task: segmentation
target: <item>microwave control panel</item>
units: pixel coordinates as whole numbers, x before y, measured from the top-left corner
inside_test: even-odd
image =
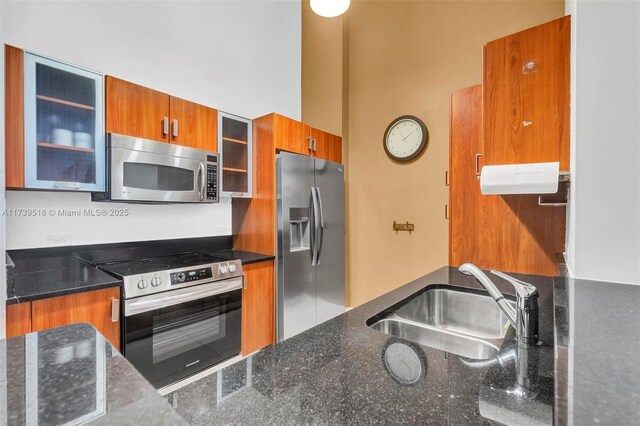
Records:
[[[208,268],[203,268],[177,272],[170,274],[171,278],[171,283],[172,285],[212,278],[213,276],[211,267],[206,267]]]
[[[217,200],[218,171],[217,158],[208,155],[207,172],[207,176],[206,183],[207,181],[206,196],[207,200]]]

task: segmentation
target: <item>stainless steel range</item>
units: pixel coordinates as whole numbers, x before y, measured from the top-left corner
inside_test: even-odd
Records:
[[[165,256],[96,265],[102,269],[121,278],[124,282],[123,297],[123,316],[122,339],[124,356],[157,388],[165,387],[240,353],[241,335],[241,319],[243,278],[241,261],[237,260],[226,260],[202,253],[187,253],[173,256]]]

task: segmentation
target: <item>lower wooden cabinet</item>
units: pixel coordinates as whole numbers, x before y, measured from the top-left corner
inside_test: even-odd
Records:
[[[45,299],[7,306],[7,337],[54,328],[74,323],[85,322],[91,324],[106,337],[113,346],[120,349],[120,321],[119,312],[120,289],[116,287]]]
[[[25,334],[31,332],[31,316],[32,302],[24,302],[16,304],[7,305],[6,310],[6,337],[9,338]]]
[[[241,351],[242,355],[248,355],[275,342],[275,285],[274,264],[273,260],[246,265],[242,265],[245,275],[245,285],[242,296],[242,346]]]

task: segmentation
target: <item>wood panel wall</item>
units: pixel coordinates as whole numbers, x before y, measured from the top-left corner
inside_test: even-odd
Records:
[[[561,170],[569,170],[570,56],[570,15],[561,18],[487,43],[484,50],[483,82],[485,91],[484,98],[485,132],[483,155],[484,165],[559,161]],[[531,70],[524,69],[529,62],[535,65]]]
[[[235,249],[274,255],[276,254],[276,187],[275,164],[275,149],[274,140],[275,136],[276,114],[271,114],[253,120],[253,195],[252,199],[232,198],[232,224]]]
[[[11,46],[5,46],[5,144],[6,188],[24,188],[24,73],[24,62],[23,51]]]
[[[482,86],[478,85],[452,93],[451,99],[450,140],[450,237],[449,264],[455,267],[470,261],[483,269],[496,269],[509,272],[554,276],[558,274],[555,254],[564,250],[566,209],[562,207],[542,207],[537,205],[537,195],[486,196],[481,194],[479,183],[475,175],[475,153],[481,152],[483,144],[483,99]]]

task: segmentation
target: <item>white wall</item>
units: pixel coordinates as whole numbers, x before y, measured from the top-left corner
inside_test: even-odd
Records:
[[[567,256],[568,266],[572,275],[579,278],[626,283],[640,284],[640,1],[591,1],[579,0],[566,2],[567,13],[572,15],[572,79],[571,83],[572,99],[571,160],[572,180],[568,215]]]
[[[69,2],[5,1],[2,28],[5,43],[121,78],[222,110],[252,118],[275,111],[299,120],[301,113],[301,9],[298,1],[237,1],[75,1]],[[97,219],[54,218],[38,219],[12,218],[7,219],[7,248],[46,246],[46,235],[71,234],[72,244],[231,234],[231,203],[225,199],[219,205],[199,206],[188,205],[164,206],[124,205],[130,209],[129,218]],[[10,193],[7,198],[7,208],[25,208],[29,206],[45,208],[98,208],[87,194]]]

